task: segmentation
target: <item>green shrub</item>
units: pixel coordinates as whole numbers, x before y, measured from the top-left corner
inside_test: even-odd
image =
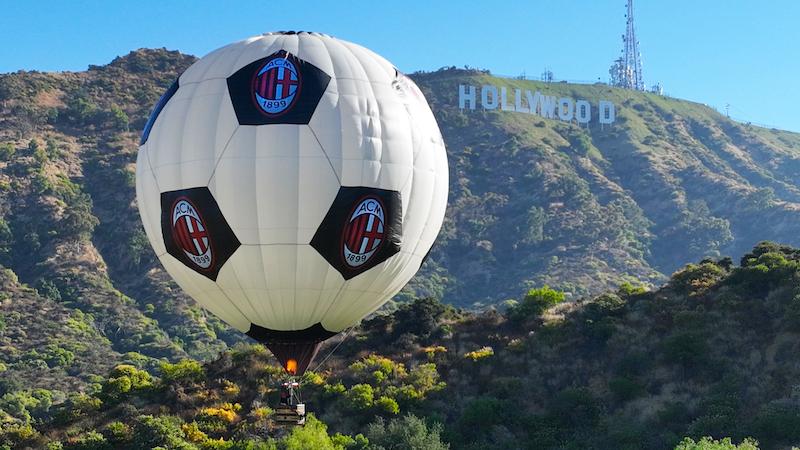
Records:
[[[789,400],[778,400],[769,403],[761,407],[754,420],[754,428],[758,431],[757,435],[765,442],[774,442],[797,443],[800,439],[800,405],[798,402]]]
[[[315,418],[313,414],[309,414],[306,419],[306,424],[302,427],[295,427],[287,437],[282,440],[281,445],[282,449],[287,450],[306,450],[310,449],[321,450],[338,450],[327,432],[327,426],[323,423]]]
[[[643,386],[635,380],[623,377],[617,377],[609,380],[609,389],[616,400],[622,402],[626,402],[634,399],[642,395],[645,391]]]
[[[466,404],[462,413],[458,421],[458,428],[461,434],[465,436],[476,436],[489,433],[492,428],[496,425],[506,425],[512,420],[511,415],[516,413],[511,403],[505,400],[501,400],[496,398],[486,396],[477,398]]]
[[[664,340],[662,345],[665,358],[667,362],[679,364],[685,367],[693,367],[705,361],[709,350],[704,337],[700,333],[692,332],[678,332],[668,337]]]
[[[189,359],[184,359],[175,364],[169,363],[163,363],[160,367],[162,381],[168,383],[175,382],[179,383],[184,382],[193,382],[195,383],[203,381],[205,377],[205,371],[201,364],[197,361]]]
[[[507,313],[509,319],[516,322],[520,322],[538,317],[547,309],[564,301],[565,297],[564,293],[551,289],[547,286],[536,289],[531,289],[525,296],[520,303],[509,308]]]
[[[678,444],[675,448],[675,450],[758,450],[758,445],[757,441],[750,439],[745,439],[741,444],[737,445],[732,443],[730,438],[725,438],[721,440],[715,440],[710,437],[704,437],[697,442],[692,439],[687,437]]]
[[[417,450],[449,450],[449,445],[443,442],[441,438],[442,426],[437,423],[430,427],[421,419],[413,415],[408,415],[400,418],[394,418],[386,422],[381,418],[368,426],[366,436],[369,441],[370,448],[390,450],[412,449]]]
[[[0,160],[4,161],[8,161],[14,157],[16,150],[12,143],[5,143],[0,145]]]
[[[693,296],[704,294],[712,287],[716,285],[726,274],[725,270],[713,262],[704,262],[699,265],[691,264],[686,265],[683,269],[673,274],[670,284],[679,292]]]
[[[375,406],[382,412],[395,415],[399,414],[400,410],[399,405],[395,399],[385,396],[380,396],[375,402]]]
[[[550,411],[554,419],[565,425],[581,427],[594,425],[602,418],[604,409],[602,405],[597,398],[595,398],[589,390],[585,388],[568,388],[558,393],[551,405]]]
[[[132,437],[132,429],[129,425],[119,421],[115,421],[108,424],[104,430],[104,434],[109,441],[113,443],[123,443],[129,441]]]
[[[345,395],[348,405],[353,408],[359,410],[365,410],[371,408],[374,403],[374,394],[373,387],[368,384],[356,384],[349,389]]]
[[[138,416],[134,429],[135,429],[133,443],[134,448],[150,448],[161,446],[172,449],[182,449],[187,450],[197,448],[186,442],[181,426],[183,422],[180,418],[173,416],[166,415],[156,417],[148,415]]]
[[[109,377],[103,385],[102,390],[103,394],[112,399],[118,399],[130,392],[147,389],[152,387],[152,379],[149,373],[127,364],[122,364],[115,367],[111,372]]]
[[[64,446],[65,450],[110,450],[114,447],[106,440],[104,436],[96,431],[92,430],[82,435],[78,438],[68,443]]]

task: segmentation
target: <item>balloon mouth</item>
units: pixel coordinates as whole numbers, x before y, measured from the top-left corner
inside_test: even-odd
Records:
[[[291,358],[286,361],[286,363],[284,369],[291,375],[296,375],[297,373],[297,360],[292,358]]]
[[[273,354],[287,373],[292,376],[298,376],[303,375],[313,361],[323,341],[337,334],[327,330],[319,323],[303,330],[280,331],[267,329],[252,323],[247,335],[264,344]]]

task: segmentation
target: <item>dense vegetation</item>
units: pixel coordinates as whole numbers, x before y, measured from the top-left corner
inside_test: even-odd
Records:
[[[142,448],[221,449],[323,448],[338,449],[495,449],[730,449],[777,449],[800,443],[800,366],[796,362],[800,340],[800,250],[764,242],[743,257],[738,267],[728,258],[686,265],[663,287],[652,292],[628,283],[615,292],[572,303],[564,302],[564,294],[546,287],[535,289],[500,310],[465,312],[431,299],[421,299],[365,321],[324,365],[303,376],[302,392],[313,414],[305,428],[279,429],[273,421],[276,389],[284,374],[262,345],[239,344],[205,365],[189,358],[150,369],[145,360],[116,366],[81,393],[29,388],[2,396],[0,407],[5,417],[0,442],[11,445],[68,449]]]
[[[291,434],[275,429],[271,419],[275,383],[281,376],[269,354],[198,307],[165,274],[151,251],[139,221],[133,192],[138,133],[158,96],[195,58],[166,50],[140,50],[80,73],[21,72],[0,75],[0,414],[4,446],[64,448],[306,448],[396,448],[424,442],[428,448],[673,448],[687,435],[682,448],[733,448],[731,444],[701,438],[756,438],[764,449],[800,443],[796,355],[800,330],[800,293],[795,293],[797,250],[768,244],[758,246],[736,266],[722,254],[741,255],[763,238],[800,246],[800,135],[736,123],[699,104],[596,85],[549,84],[493,78],[481,71],[448,69],[413,75],[431,103],[448,145],[451,168],[451,197],[445,226],[427,264],[387,311],[364,323],[325,366],[306,377],[304,391],[318,419]],[[457,110],[457,85],[487,83],[618,104],[616,125],[587,127],[522,114]],[[449,306],[495,305],[479,315]]]

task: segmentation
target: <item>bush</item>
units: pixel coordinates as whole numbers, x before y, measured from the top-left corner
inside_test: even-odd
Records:
[[[754,428],[758,431],[757,435],[765,442],[776,442],[796,443],[800,438],[800,404],[794,401],[788,400],[777,400],[763,406],[759,411],[754,420]]]
[[[570,426],[590,426],[595,424],[599,421],[603,414],[603,408],[601,403],[592,394],[587,388],[569,388],[560,392],[556,397],[551,406],[551,411],[554,419],[563,424]]]
[[[699,265],[689,264],[673,275],[670,283],[678,292],[694,296],[700,295],[706,293],[710,288],[714,286],[725,276],[726,272],[723,268],[712,262],[704,262]]]
[[[148,415],[138,416],[136,424],[133,443],[135,448],[151,448],[160,446],[172,449],[183,449],[188,450],[195,447],[189,444],[184,440],[185,436],[181,428],[183,423],[181,419],[177,417],[168,415],[156,417]]]
[[[355,409],[362,410],[366,410],[373,406],[374,402],[374,394],[373,387],[368,384],[356,384],[348,390],[345,396],[349,406]]]
[[[67,443],[64,447],[65,450],[111,450],[112,447],[103,435],[93,430],[91,430],[81,436],[73,441]]]
[[[688,368],[693,367],[705,361],[708,353],[708,347],[703,336],[695,332],[679,332],[666,338],[663,343],[663,349],[666,360],[671,363],[676,363]]]
[[[132,391],[144,390],[152,387],[152,379],[149,373],[143,370],[138,369],[132,365],[122,364],[115,367],[111,372],[107,381],[103,384],[102,391],[108,398],[117,399]]]
[[[202,409],[200,413],[200,417],[206,419],[217,419],[227,424],[237,421],[239,417],[237,413],[241,410],[241,405],[237,403],[224,402],[214,407],[207,407]]]
[[[189,359],[184,359],[175,364],[167,363],[163,363],[160,367],[162,382],[170,383],[171,382],[200,382],[204,380],[205,376],[205,371],[201,364],[197,361]]]
[[[323,423],[315,418],[313,414],[307,416],[305,426],[293,428],[291,432],[281,443],[284,450],[305,450],[309,449],[322,450],[339,450],[334,444],[327,432],[327,426]]]
[[[381,418],[368,426],[366,434],[371,449],[382,450],[403,450],[407,449],[424,450],[449,450],[449,445],[441,441],[441,425],[437,423],[430,427],[421,419],[413,415],[408,415],[401,418],[392,419],[387,423]]]
[[[692,439],[687,437],[676,446],[674,450],[758,450],[758,445],[757,441],[750,439],[745,439],[741,444],[736,445],[732,443],[730,438],[725,438],[721,440],[715,440],[710,437],[704,437],[699,441],[696,442]]]
[[[645,391],[643,386],[634,380],[623,377],[618,377],[610,380],[609,383],[609,389],[617,401],[624,402],[629,401],[642,395]]]
[[[0,146],[0,160],[4,161],[8,161],[14,157],[16,150],[13,144],[9,143],[5,143]]]
[[[115,421],[108,424],[104,430],[104,434],[109,441],[113,443],[121,443],[129,441],[132,437],[132,428],[128,425],[119,421]]]
[[[438,324],[443,316],[452,311],[452,307],[444,304],[433,298],[424,298],[415,300],[411,303],[402,305],[393,315],[395,324],[392,334],[396,337],[405,334],[411,334],[420,339],[425,339],[432,335],[438,328]]]
[[[385,396],[380,396],[375,402],[375,406],[382,412],[395,415],[399,414],[400,410],[399,405],[395,399]]]
[[[538,317],[547,309],[564,301],[565,297],[564,293],[551,289],[547,286],[530,290],[519,304],[510,307],[507,314],[509,319],[515,322],[520,322]]]
[[[469,402],[465,407],[458,421],[458,428],[463,436],[475,436],[488,434],[493,427],[497,425],[506,425],[513,420],[511,416],[516,412],[510,402],[487,396],[477,398]]]
[[[464,357],[473,361],[478,361],[489,357],[494,355],[494,351],[493,351],[492,347],[486,346],[474,351],[469,352],[465,353]]]

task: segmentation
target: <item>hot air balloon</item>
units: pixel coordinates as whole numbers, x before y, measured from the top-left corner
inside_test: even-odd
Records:
[[[137,200],[146,235],[164,267],[182,289],[207,310],[268,347],[290,375],[301,375],[309,366],[323,341],[354,325],[397,293],[418,270],[440,230],[448,196],[448,167],[444,143],[434,117],[424,97],[414,82],[382,57],[361,46],[319,33],[278,32],[252,37],[215,50],[190,66],[159,99],[144,129],[138,153],[136,178]]]

